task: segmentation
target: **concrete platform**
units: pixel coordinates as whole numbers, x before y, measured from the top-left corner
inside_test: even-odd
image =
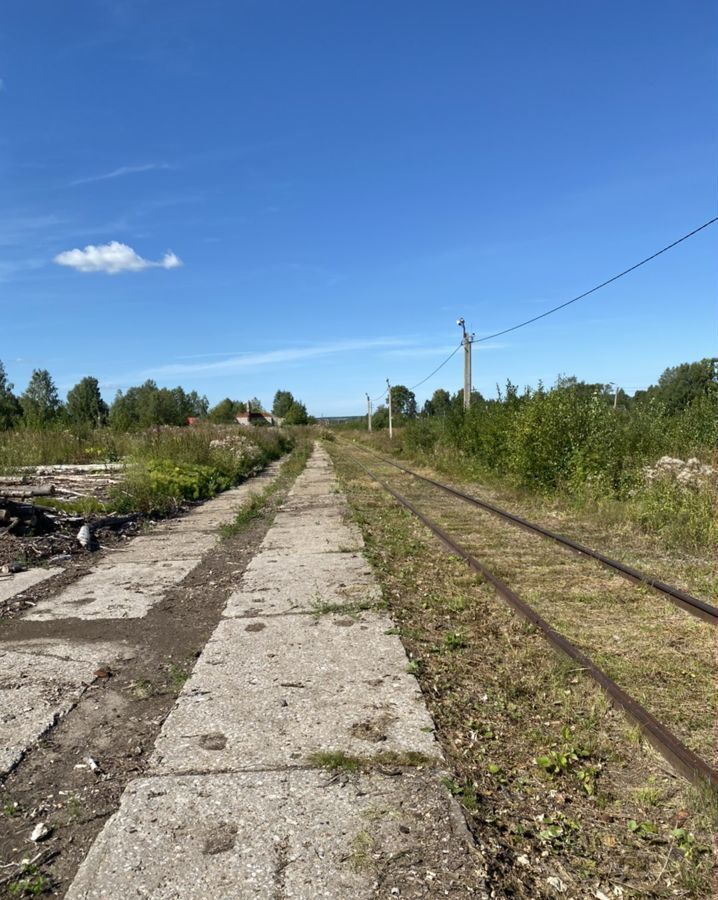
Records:
[[[143,617],[156,602],[174,585],[180,582],[216,544],[218,525],[232,521],[238,508],[254,493],[263,489],[278,473],[278,463],[267,468],[262,474],[207,502],[179,520],[158,525],[150,535],[138,537],[129,544],[128,548],[102,558],[95,569],[54,596],[44,600],[25,615],[26,619],[40,621],[67,619],[122,619]]]
[[[175,585],[193,570],[217,541],[217,523],[231,521],[238,506],[277,474],[279,464],[274,464],[259,476],[209,502],[181,520],[162,524],[150,534],[133,539],[127,549],[102,556],[93,570],[24,614],[23,619],[32,621],[97,620],[115,620],[141,617]],[[101,665],[111,663],[126,646],[104,643],[44,639],[0,642],[0,775],[10,770],[37,739],[75,704]],[[11,583],[16,593],[56,574],[58,570],[37,569],[12,576]],[[209,523],[215,523],[211,532],[204,530]],[[8,591],[0,579],[0,590]],[[196,522],[200,531],[193,531]]]
[[[134,782],[124,794],[121,807],[96,841],[66,896],[68,900],[131,900],[138,897],[159,900],[242,900],[247,897],[268,900],[344,900],[351,898],[473,896],[465,886],[481,863],[470,849],[463,820],[450,797],[434,776],[412,772],[399,778],[373,774],[339,780],[319,771],[295,770],[143,779]]]
[[[101,566],[65,588],[59,595],[42,602],[24,616],[25,620],[60,620],[76,618],[85,620],[138,618],[144,616],[155,602],[163,596],[168,587],[181,581],[199,562],[201,555],[180,559],[160,559],[142,560],[141,554],[135,551],[128,551],[127,557],[106,559]],[[136,561],[129,561],[130,554]]]
[[[284,616],[262,619],[233,619],[222,622],[205,649],[157,741],[151,768],[159,773],[210,772],[306,764],[314,751],[339,751],[365,758],[380,753],[414,751],[439,761],[442,755],[433,735],[433,725],[414,677],[406,673],[406,653],[394,634],[387,635],[387,618],[368,614],[357,620],[344,616]]]
[[[381,592],[365,559],[359,553],[290,553],[283,551],[267,550],[256,557],[246,570],[240,589],[231,595],[225,609],[225,616],[272,615],[295,612],[315,612],[330,604],[352,607],[362,603],[378,603],[381,599]]]
[[[129,784],[119,809],[102,830],[67,895],[68,900],[188,900],[261,898],[303,900],[385,897],[419,898],[484,896],[482,861],[473,847],[458,806],[442,784],[442,756],[416,679],[407,673],[407,656],[388,616],[379,610],[357,611],[357,602],[376,602],[382,595],[361,552],[340,552],[342,546],[357,539],[358,531],[347,520],[327,453],[318,447],[227,605],[223,619],[208,642],[156,742],[148,776]],[[334,753],[359,768],[328,773],[316,753]],[[351,606],[351,612],[323,610],[330,603]]]

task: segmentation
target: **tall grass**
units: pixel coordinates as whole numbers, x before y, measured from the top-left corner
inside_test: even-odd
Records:
[[[293,436],[275,429],[242,429],[238,426],[206,426],[189,428],[164,427],[137,433],[118,434],[107,429],[98,429],[79,436],[65,430],[15,430],[0,434],[0,471],[9,471],[25,466],[122,461],[126,466],[122,482],[116,486],[104,508],[119,512],[169,514],[183,502],[206,499],[230,487],[285,453],[295,444]]]
[[[80,433],[61,428],[38,429],[19,428],[0,432],[0,472],[26,466],[115,462],[126,456],[131,450],[137,439],[136,435],[114,433],[107,428],[92,430],[88,429]]]
[[[570,386],[517,394],[511,391],[499,401],[479,401],[467,412],[454,408],[444,417],[418,417],[400,431],[398,443],[404,453],[447,472],[477,480],[493,478],[546,495],[562,496],[582,506],[597,506],[638,523],[646,531],[659,532],[670,542],[703,549],[718,542],[715,479],[705,478],[699,484],[683,485],[669,478],[648,481],[645,470],[664,454],[686,460],[692,456],[715,466],[718,437],[718,415],[713,397],[701,397],[679,412],[669,413],[663,404],[655,400],[615,410],[603,395],[587,395]]]

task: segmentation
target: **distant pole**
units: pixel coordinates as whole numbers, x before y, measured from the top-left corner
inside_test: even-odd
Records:
[[[472,353],[471,349],[474,335],[467,332],[464,317],[457,319],[457,325],[462,328],[463,336],[462,342],[464,346],[464,387],[463,391],[464,409],[469,411],[471,403],[472,381]]]
[[[389,436],[391,440],[393,437],[392,409],[391,392],[391,386],[388,378],[387,380],[387,396],[389,416]]]
[[[619,396],[620,387],[616,385],[616,389],[614,397],[613,409],[616,410],[617,408],[618,394]]]
[[[368,432],[372,433],[372,402],[370,396],[366,393],[367,401],[367,416]]]

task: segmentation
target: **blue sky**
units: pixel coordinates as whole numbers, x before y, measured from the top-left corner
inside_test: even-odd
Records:
[[[276,388],[289,388],[316,414],[362,413],[364,393],[379,394],[386,378],[412,386],[432,370],[459,340],[458,315],[479,337],[528,318],[630,265],[716,214],[716,8],[714,2],[559,2],[287,0],[5,0],[0,27],[0,355],[16,388],[23,389],[33,367],[48,367],[63,392],[88,373],[100,378],[105,396],[147,378],[204,392],[211,399],[258,396],[269,403]],[[631,390],[648,385],[668,365],[715,354],[717,224],[631,276],[559,314],[481,347],[474,360],[475,387],[491,395],[497,382],[552,382],[559,373],[620,384]],[[438,387],[461,387],[460,355],[417,391],[420,401]]]

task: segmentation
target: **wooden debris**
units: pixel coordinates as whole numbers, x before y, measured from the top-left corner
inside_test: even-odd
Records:
[[[11,497],[26,498],[48,496],[55,496],[55,486],[51,484],[49,485],[43,485],[32,487],[19,487],[7,486],[0,490],[0,504],[3,497]]]

